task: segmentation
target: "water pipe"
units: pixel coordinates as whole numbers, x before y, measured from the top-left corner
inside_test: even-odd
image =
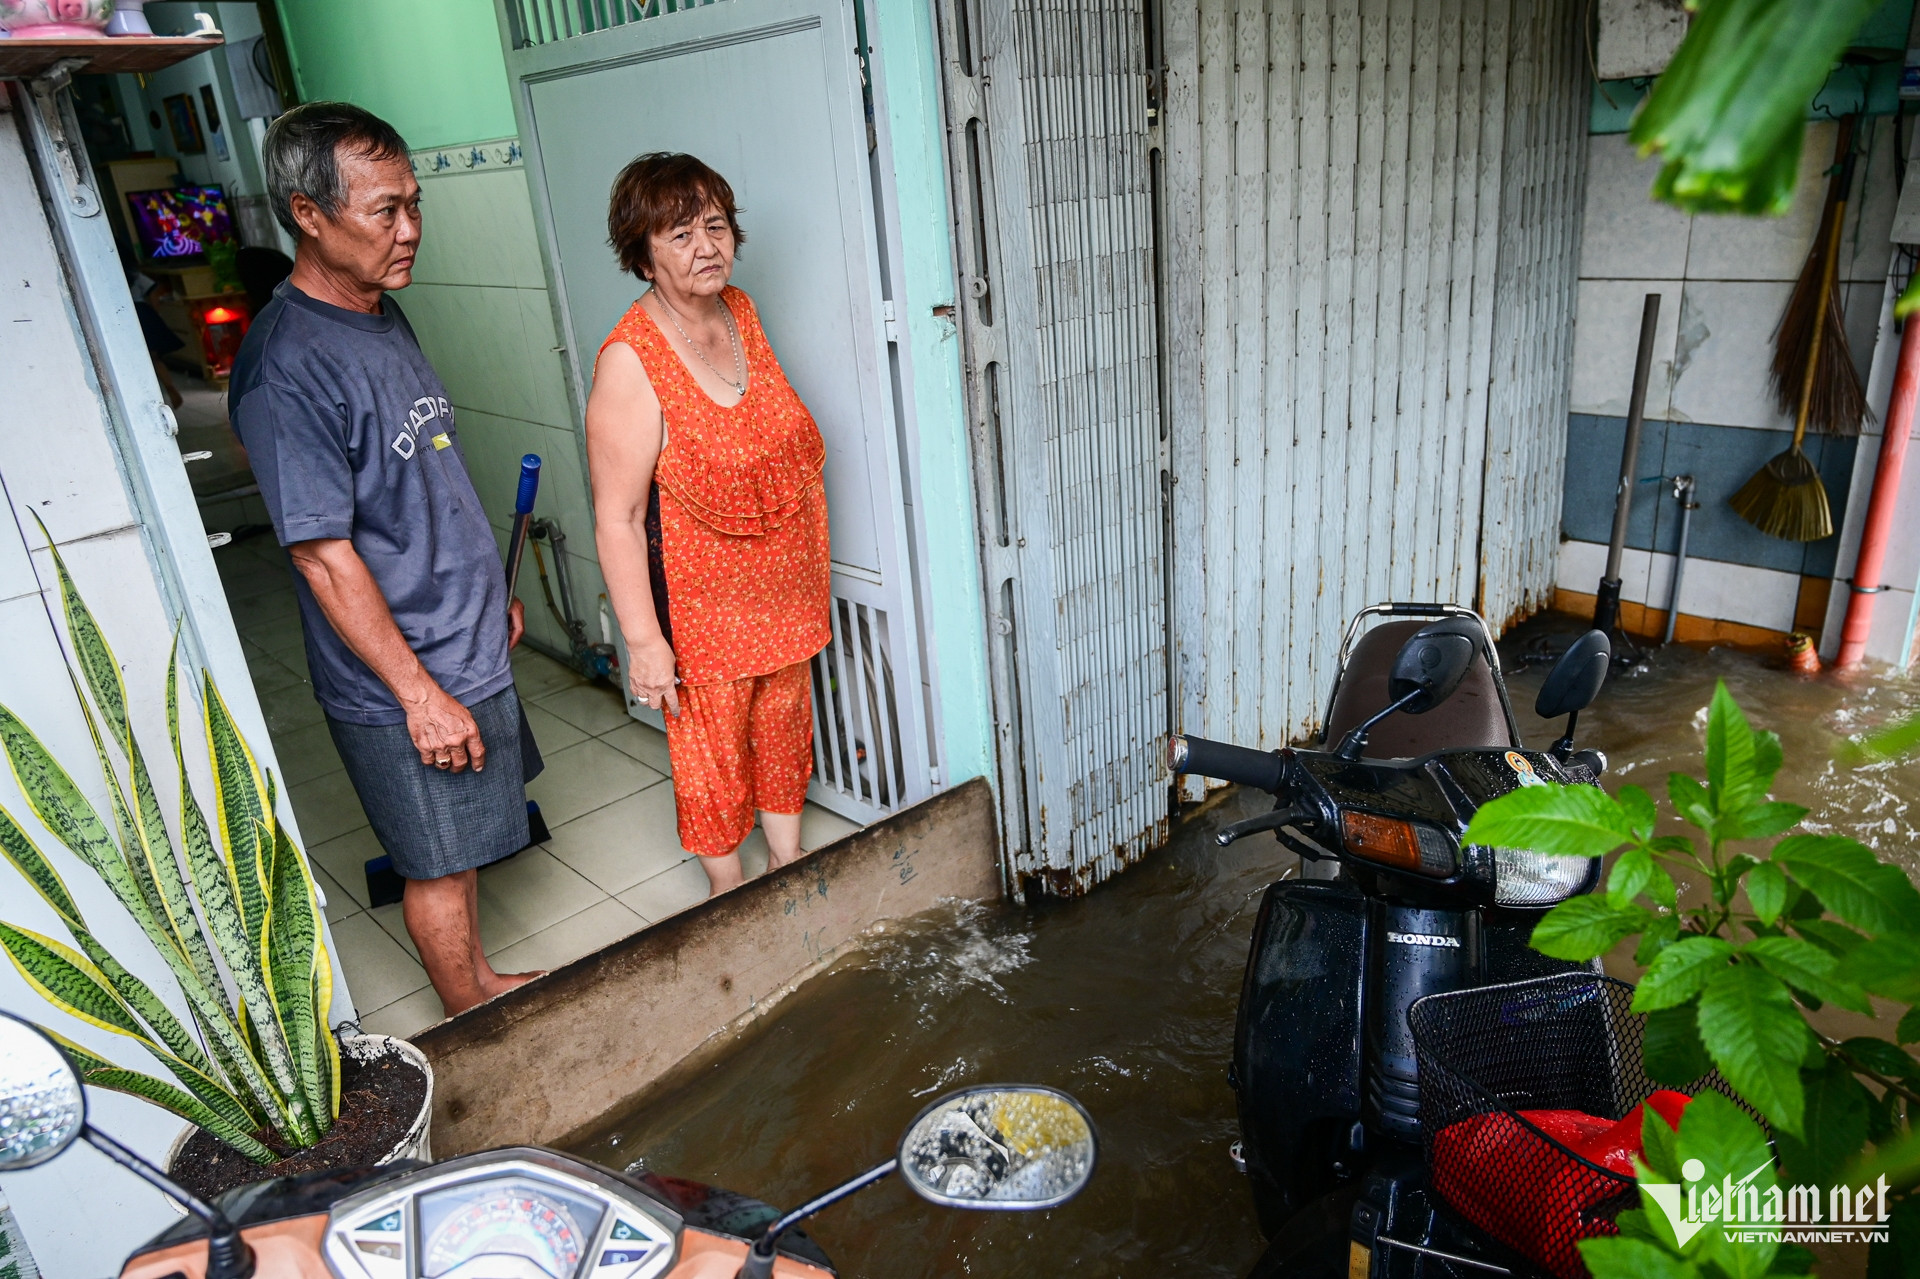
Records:
[[[1685,571],[1692,513],[1700,506],[1695,499],[1695,481],[1691,474],[1673,477],[1673,494],[1679,504],[1681,519],[1678,538],[1678,544],[1662,644],[1671,644],[1674,639],[1680,606],[1683,576]]]
[[[1877,595],[1888,588],[1880,581],[1896,515],[1905,454],[1914,424],[1916,405],[1920,400],[1920,324],[1910,319],[1904,328],[1893,390],[1853,577],[1848,583],[1851,591],[1837,661],[1841,669],[1858,664],[1865,656]]]

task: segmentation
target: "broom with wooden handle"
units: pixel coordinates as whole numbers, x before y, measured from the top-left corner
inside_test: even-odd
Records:
[[[1845,369],[1832,369],[1839,359],[1823,360],[1828,332],[1839,246],[1844,224],[1846,190],[1838,173],[1829,190],[1817,290],[1813,292],[1811,329],[1800,383],[1795,429],[1789,449],[1769,460],[1729,501],[1735,510],[1764,533],[1787,540],[1805,542],[1829,537],[1833,531],[1828,495],[1813,463],[1802,450],[1813,404],[1817,378],[1824,363],[1836,374],[1851,377],[1855,373],[1844,350],[1838,354],[1845,359]],[[1848,157],[1851,152],[1851,118],[1842,124],[1841,143]],[[1785,344],[1794,307],[1790,303],[1788,316],[1782,321],[1782,340]],[[1839,168],[1850,177],[1851,162],[1843,160]],[[1803,289],[1795,288],[1796,300]]]
[[[1856,116],[1843,117],[1838,127],[1823,216],[1774,337],[1770,376],[1775,401],[1783,414],[1796,414],[1809,352],[1814,348],[1815,316],[1824,313],[1825,319],[1818,331],[1819,370],[1808,412],[1809,432],[1856,436],[1871,415],[1848,341],[1840,300],[1827,267],[1827,251],[1834,222],[1845,222],[1855,161]]]

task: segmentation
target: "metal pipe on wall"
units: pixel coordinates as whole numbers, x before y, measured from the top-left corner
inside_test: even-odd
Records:
[[[1920,400],[1920,326],[1911,319],[1905,324],[1893,389],[1854,573],[1849,585],[1851,594],[1845,618],[1837,663],[1842,668],[1858,664],[1865,656],[1877,595],[1886,589],[1880,581],[1896,512],[1907,444],[1913,429],[1916,405]]]
[[[1673,478],[1673,493],[1680,506],[1681,517],[1675,563],[1662,642],[1663,645],[1673,643],[1680,606],[1682,586],[1686,563],[1692,513],[1700,506],[1695,500],[1695,481],[1692,475],[1681,475]]]

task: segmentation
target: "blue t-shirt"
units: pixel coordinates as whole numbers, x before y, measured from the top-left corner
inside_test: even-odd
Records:
[[[342,309],[307,296],[289,282],[281,283],[250,329],[234,362],[229,394],[230,418],[239,434],[281,545],[316,539],[350,539],[384,595],[399,630],[434,680],[453,698],[470,706],[510,686],[506,585],[500,553],[464,464],[445,388],[422,352],[399,306],[387,297],[378,316]],[[363,726],[402,723],[406,716],[392,692],[344,643],[320,609],[305,579],[294,573],[315,696],[330,717]]]

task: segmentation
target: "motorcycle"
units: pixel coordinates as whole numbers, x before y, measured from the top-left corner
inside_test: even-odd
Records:
[[[0,1173],[37,1167],[82,1139],[187,1207],[188,1217],[135,1251],[121,1271],[121,1279],[441,1279],[824,1279],[837,1274],[826,1254],[796,1229],[800,1222],[897,1172],[917,1195],[940,1206],[978,1210],[1033,1211],[1062,1205],[1087,1185],[1097,1157],[1097,1137],[1085,1109],[1066,1092],[1029,1084],[960,1089],[931,1103],[907,1126],[893,1157],[785,1214],[736,1193],[651,1174],[634,1178],[540,1147],[513,1147],[427,1164],[415,1162],[263,1180],[206,1202],[88,1123],[81,1077],[58,1046],[30,1023],[0,1012]]]
[[[1388,603],[1362,610],[1347,629],[1319,748],[1267,752],[1176,734],[1171,741],[1172,768],[1274,793],[1275,809],[1218,831],[1220,845],[1268,830],[1301,859],[1302,875],[1269,885],[1260,906],[1242,987],[1229,1081],[1236,1094],[1241,1138],[1229,1154],[1248,1179],[1267,1245],[1254,1277],[1535,1274],[1533,1267],[1438,1203],[1430,1190],[1421,1146],[1419,1073],[1407,1012],[1423,996],[1591,969],[1540,956],[1526,942],[1544,910],[1597,886],[1600,862],[1464,844],[1461,833],[1479,806],[1518,787],[1551,782],[1597,786],[1605,757],[1572,748],[1577,717],[1604,685],[1611,657],[1607,636],[1596,629],[1577,639],[1547,676],[1534,709],[1543,718],[1568,717],[1564,735],[1544,753],[1523,746],[1491,633],[1475,612],[1452,604]]]

